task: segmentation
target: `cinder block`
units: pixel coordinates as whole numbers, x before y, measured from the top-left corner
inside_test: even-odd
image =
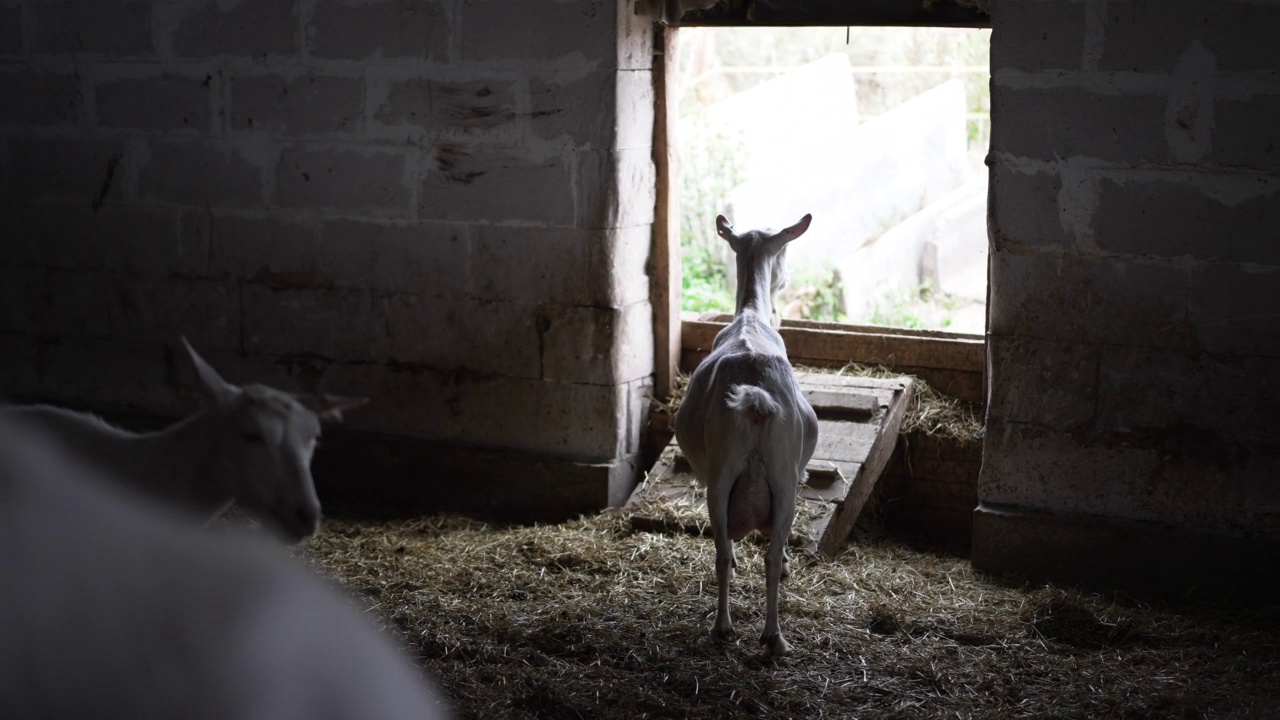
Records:
[[[577,384],[510,378],[472,378],[459,374],[455,401],[458,408],[458,424],[462,431],[456,439],[462,442],[524,450],[575,458],[584,461],[613,460],[619,453],[625,421],[627,387]]]
[[[1122,263],[1104,259],[1097,262],[1083,261],[1070,273],[1082,279],[1076,290],[1085,294],[1087,341],[1105,344],[1142,344],[1160,347],[1175,347],[1181,344],[1188,317],[1186,296],[1189,280],[1187,271],[1180,267],[1143,263]]]
[[[68,200],[81,204],[86,208],[98,208],[106,204],[118,204],[126,200],[125,173],[126,148],[122,141],[11,135],[8,143],[9,159],[8,192],[17,197],[32,199],[39,198]]]
[[[1053,432],[1039,426],[992,420],[987,423],[984,441],[983,463],[979,484],[979,496],[982,503],[1010,505],[1063,512],[1077,512],[1140,520],[1164,520],[1152,508],[1146,483],[1159,464],[1159,454],[1151,448],[1133,446],[1124,442],[1122,436],[1108,434]]]
[[[653,377],[638,378],[627,384],[628,403],[627,416],[628,425],[624,440],[623,452],[628,454],[641,452],[644,448],[645,438],[649,431],[650,408],[653,396]],[[620,499],[625,502],[636,482],[642,479],[645,468],[636,477],[632,478],[625,496]]]
[[[298,22],[294,3],[277,0],[250,2],[224,3],[217,0],[196,0],[200,5],[199,9],[185,15],[171,33],[170,42],[174,55],[184,58],[205,58],[224,55],[255,57],[296,55],[299,49],[297,44]]]
[[[988,406],[988,416],[1007,422],[1021,423],[1065,431],[1089,426],[1095,415],[1095,399],[1098,389],[1098,346],[1079,342],[1060,342],[994,335],[988,338],[991,395]]]
[[[1055,173],[1045,172],[1026,173],[998,164],[992,168],[990,198],[994,212],[989,216],[990,230],[996,237],[997,247],[1007,241],[1023,245],[1064,248],[1070,247],[1074,240],[1068,233],[1061,220],[1060,195],[1062,188],[1061,177]]]
[[[320,288],[300,289],[275,289],[253,284],[243,285],[244,347],[245,352],[273,355],[314,354],[337,361],[382,362],[388,357],[387,302],[365,290]]]
[[[405,129],[411,130],[411,136],[426,133],[451,144],[479,142],[491,146],[514,146],[523,139],[525,115],[517,112],[518,83],[508,79],[491,77],[462,81],[428,80],[417,76],[405,77],[399,71],[393,76],[374,81],[371,93],[376,98],[372,118],[383,126],[383,131],[398,139]]]
[[[1247,99],[1216,99],[1214,106],[1214,120],[1212,134],[1212,149],[1204,159],[1206,163],[1254,169],[1273,174],[1280,172],[1280,143],[1275,134],[1259,130],[1280,123],[1280,96],[1257,94]]]
[[[1228,203],[1206,194],[1204,189],[1182,182],[1157,181],[1121,183],[1104,177],[1099,184],[1099,201],[1093,220],[1096,242],[1105,251],[1117,254],[1173,258],[1188,257],[1200,260],[1217,260],[1280,265],[1280,248],[1273,229],[1280,226],[1280,206],[1275,191],[1248,199]],[[1273,178],[1260,177],[1255,180],[1241,179],[1242,186],[1280,187]]]
[[[109,311],[111,336],[117,339],[147,343],[170,343],[185,335],[194,346],[203,350],[240,350],[241,320],[240,290],[236,285],[217,281],[172,277],[111,283],[102,295],[86,299]]]
[[[360,60],[371,58],[411,58],[441,61],[446,60],[451,30],[448,16],[442,3],[431,0],[415,0],[411,2],[396,0],[374,0],[370,2],[352,2],[348,0],[319,0],[306,30],[307,42],[310,54],[318,58]]]
[[[575,146],[595,150],[646,148],[652,147],[655,107],[651,72],[647,70],[626,70],[600,69],[570,80],[530,79],[530,131],[537,137],[545,139],[567,137]]]
[[[1049,161],[1057,160],[1065,151],[1077,156],[1129,164],[1174,162],[1163,132],[1155,129],[1164,127],[1167,98],[1159,95],[1102,94],[1079,88],[1015,89],[993,83],[991,151]]]
[[[426,366],[446,371],[465,368],[465,372],[528,378],[540,378],[539,347],[539,323],[534,306],[513,303],[477,301],[465,298],[416,295],[395,295],[388,298],[387,349],[389,358],[395,362]]]
[[[650,286],[648,265],[652,234],[651,226],[603,230],[589,230],[479,225],[472,228],[473,243],[472,282],[467,292],[479,298],[614,307],[620,307],[649,299]]]
[[[1245,447],[1275,445],[1274,425],[1270,420],[1280,396],[1280,387],[1264,379],[1280,377],[1280,357],[1239,356],[1228,353],[1201,353],[1191,349],[1174,351],[1118,346],[1102,346],[1100,350],[1097,427],[1101,431],[1138,433],[1162,430],[1183,425],[1211,425],[1220,434]]]
[[[462,81],[433,80],[429,85],[431,130],[453,136],[461,133],[464,137],[469,134],[510,126],[513,134],[518,121],[515,84],[509,80],[483,79]],[[415,109],[414,99],[410,97],[408,107],[400,107],[399,86],[392,86],[385,109],[388,122],[412,122],[411,118],[406,116],[406,110]]]
[[[92,338],[103,338],[111,335],[110,299],[113,286],[117,285],[110,276],[101,272],[87,271],[48,270],[42,300],[36,304],[35,333],[65,337]]]
[[[544,337],[543,359],[545,378],[552,380],[608,385],[619,385],[652,374],[654,353],[652,308],[646,301],[621,308],[597,307],[571,307],[548,314],[549,325]]]
[[[1219,71],[1271,71],[1280,65],[1280,48],[1274,43],[1253,41],[1245,27],[1264,34],[1280,27],[1280,8],[1266,3],[1225,1],[1176,3],[1143,0],[1124,4],[1106,4],[1104,14],[1105,49],[1099,60],[1099,69],[1109,71],[1166,72],[1174,68],[1182,52],[1194,42],[1199,42],[1214,55]]]
[[[584,281],[585,303],[589,305],[621,307],[650,299],[651,285],[650,264],[653,231],[651,225],[639,225],[635,227],[593,231],[587,239],[588,271]]]
[[[380,291],[418,295],[459,297],[467,293],[473,259],[467,225],[426,222],[361,221],[340,219],[327,222],[323,225],[319,244],[315,248],[320,258],[321,272],[326,280],[345,286],[366,287]]]
[[[652,73],[648,71],[627,70],[618,72],[615,97],[616,115],[616,129],[614,147],[619,150],[648,149],[652,147],[655,117],[655,100]]]
[[[458,407],[454,388],[448,382],[448,374],[425,368],[398,364],[382,365],[332,363],[306,376],[314,379],[315,386],[306,391],[318,390],[370,398],[368,405],[344,416],[344,428],[375,432],[387,436],[425,438],[435,440],[452,440],[463,432],[457,421]]]
[[[1280,358],[1280,268],[1273,267],[1265,268],[1250,265],[1202,264],[1192,271],[1190,285],[1190,332],[1194,343],[1208,352],[1236,355],[1260,355]]]
[[[34,70],[19,66],[0,67],[0,97],[22,100],[0,102],[0,125],[36,124],[45,126],[62,125],[76,125],[80,120],[84,102],[78,75]]]
[[[210,234],[209,273],[215,277],[230,279],[243,279],[277,287],[303,287],[317,284],[320,251],[317,246],[319,233],[313,225],[299,221],[268,216],[264,217],[217,214],[213,220]]]
[[[423,161],[427,168],[420,186],[418,216],[424,219],[460,221],[524,221],[560,226],[572,226],[574,222],[573,183],[569,169],[561,157],[536,160],[500,150],[473,148],[448,143],[437,146]]]
[[[655,48],[656,27],[650,18],[635,12],[636,8],[623,6],[617,10],[617,68],[621,70],[647,70],[652,68]]]
[[[262,168],[253,160],[245,156],[236,144],[224,141],[194,140],[182,141],[157,141],[150,144],[150,156],[139,172],[139,198],[148,201],[198,207],[244,207],[259,206],[263,203]]]
[[[994,5],[991,10],[992,33],[991,50],[991,67],[1002,69],[1019,69],[1033,72],[1052,69],[1077,69],[1081,67],[1085,43],[1085,3],[1071,2],[1014,2]]]
[[[532,305],[546,303],[556,305],[572,304],[582,299],[584,286],[595,278],[588,278],[587,245],[590,237],[586,232],[572,229],[495,226],[480,225],[473,228],[473,282],[469,292],[477,298],[517,301]]]
[[[380,77],[370,78],[370,94],[373,102],[378,102],[372,113],[372,120],[383,125],[405,125],[425,127],[431,124],[431,81],[421,77],[400,77],[392,78]],[[383,96],[380,103],[379,96]]]
[[[406,182],[406,156],[401,150],[361,149],[320,146],[293,146],[282,151],[276,171],[275,203],[285,207],[361,211],[403,216],[410,213],[410,195]]]
[[[173,210],[129,207],[105,207],[96,212],[79,203],[31,204],[5,213],[3,217],[5,237],[20,238],[13,243],[0,243],[0,259],[7,258],[10,262],[75,270],[107,271],[146,276],[161,276],[173,273],[194,275],[204,273],[209,249],[202,236],[181,233],[177,215]]]
[[[1188,317],[1187,296],[1190,279],[1183,268],[1155,264],[1123,262],[1109,257],[1092,258],[1035,253],[1021,255],[999,250],[990,256],[991,299],[989,309],[989,334],[1070,342],[1107,343],[1156,347],[1179,347],[1183,341]]]
[[[31,335],[0,331],[0,387],[4,387],[6,399],[11,402],[22,402],[34,399],[37,395],[42,367],[40,359],[39,345],[40,341]],[[3,302],[4,290],[0,287],[0,302]],[[2,309],[0,311],[0,323],[4,322]]]
[[[22,6],[17,4],[0,6],[0,57],[21,57],[24,53],[24,42],[22,24]]]
[[[364,99],[364,83],[361,77],[344,77],[310,73],[294,78],[275,74],[263,75],[243,75],[232,78],[230,85],[231,109],[230,122],[233,129],[265,132],[293,136],[316,133],[352,133],[361,130]]]
[[[124,342],[111,339],[66,337],[43,341],[40,356],[42,371],[37,392],[46,400],[56,403],[93,407],[100,411],[121,411],[180,414],[192,411],[191,405],[180,402],[167,380],[172,371],[166,360],[173,352],[170,344]]]
[[[45,268],[5,263],[0,263],[0,333],[15,333],[30,334],[40,332],[42,324],[40,320],[47,302],[47,293],[49,285],[48,272]]]
[[[34,53],[93,53],[116,57],[151,57],[156,53],[152,44],[152,2],[148,0],[95,0],[91,2],[44,2],[30,3],[32,35],[31,46]]]
[[[656,203],[656,171],[649,148],[634,148],[615,152],[603,151],[583,151],[578,153],[576,225],[585,228],[616,228],[652,224]]]
[[[546,80],[535,77],[529,79],[530,105],[530,131],[536,137],[549,140],[567,137],[575,147],[605,150],[612,149],[618,126],[627,121],[622,115],[615,98],[620,92],[620,72],[610,69],[598,69],[569,80]],[[652,92],[647,112],[652,127]]]
[[[460,9],[459,47],[461,58],[466,61],[504,59],[545,60],[557,59],[575,53],[585,58],[614,58],[618,52],[616,41],[617,26],[616,13],[622,4],[592,0],[570,0],[550,4],[485,0],[463,0]]]
[[[157,77],[127,77],[98,83],[95,90],[97,120],[101,126],[145,130],[178,130],[187,129],[208,133],[212,127],[212,113],[208,79],[173,75],[164,75]]]

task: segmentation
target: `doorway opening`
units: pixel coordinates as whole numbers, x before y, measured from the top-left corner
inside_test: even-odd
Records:
[[[990,29],[948,27],[707,27],[680,29],[676,82],[667,90],[675,96],[681,268],[681,311],[692,314],[733,312],[734,276],[731,251],[714,233],[714,216],[723,213],[740,229],[785,227],[809,212],[815,216],[809,232],[788,249],[789,285],[776,299],[782,319],[981,335],[985,330],[987,282],[986,156],[990,134]]]

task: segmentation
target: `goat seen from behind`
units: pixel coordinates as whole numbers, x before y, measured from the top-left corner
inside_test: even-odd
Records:
[[[44,405],[2,407],[0,417],[19,421],[42,432],[65,453],[148,496],[195,513],[205,521],[213,519],[234,504],[290,542],[299,542],[318,532],[321,512],[309,466],[321,429],[320,420],[341,419],[341,411],[363,405],[366,399],[329,396],[296,396],[262,385],[237,386],[227,382],[182,339],[205,405],[201,411],[159,432],[138,434],[117,428],[92,415]]]
[[[785,655],[791,650],[781,631],[778,616],[779,585],[786,571],[784,550],[794,518],[797,491],[816,446],[818,428],[816,414],[797,384],[782,338],[773,327],[773,294],[786,285],[785,246],[808,230],[812,215],[807,215],[796,224],[774,234],[755,230],[738,234],[723,216],[717,217],[717,233],[729,243],[736,255],[738,285],[734,320],[715,338],[712,351],[693,373],[676,418],[676,439],[699,481],[707,487],[708,514],[715,544],[718,610],[711,634],[724,639],[733,633],[728,600],[735,562],[733,542],[755,529],[770,540],[766,556],[767,619],[760,640],[771,655]]]

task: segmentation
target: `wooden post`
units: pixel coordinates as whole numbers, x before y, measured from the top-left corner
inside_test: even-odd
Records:
[[[654,309],[655,367],[655,395],[664,400],[672,395],[681,355],[681,298],[682,276],[680,249],[680,219],[676,151],[676,131],[678,119],[678,85],[677,28],[655,25],[655,47],[661,49],[661,54],[655,56],[652,70],[655,89],[655,120],[653,150],[657,182],[657,201],[653,229],[652,264],[652,301]]]

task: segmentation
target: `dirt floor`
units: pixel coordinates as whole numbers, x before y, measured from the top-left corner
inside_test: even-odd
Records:
[[[1244,609],[1185,600],[1160,605],[1045,586],[1025,586],[979,575],[963,559],[919,552],[887,540],[855,542],[833,561],[793,556],[791,577],[784,586],[781,623],[795,653],[775,663],[765,657],[756,639],[762,627],[764,598],[762,547],[740,542],[738,576],[732,597],[738,640],[720,645],[708,639],[715,603],[712,544],[707,538],[632,531],[621,510],[553,526],[498,528],[456,517],[384,522],[329,520],[303,557],[356,593],[375,618],[393,628],[446,691],[459,718],[927,717],[1280,717],[1280,607]]]

